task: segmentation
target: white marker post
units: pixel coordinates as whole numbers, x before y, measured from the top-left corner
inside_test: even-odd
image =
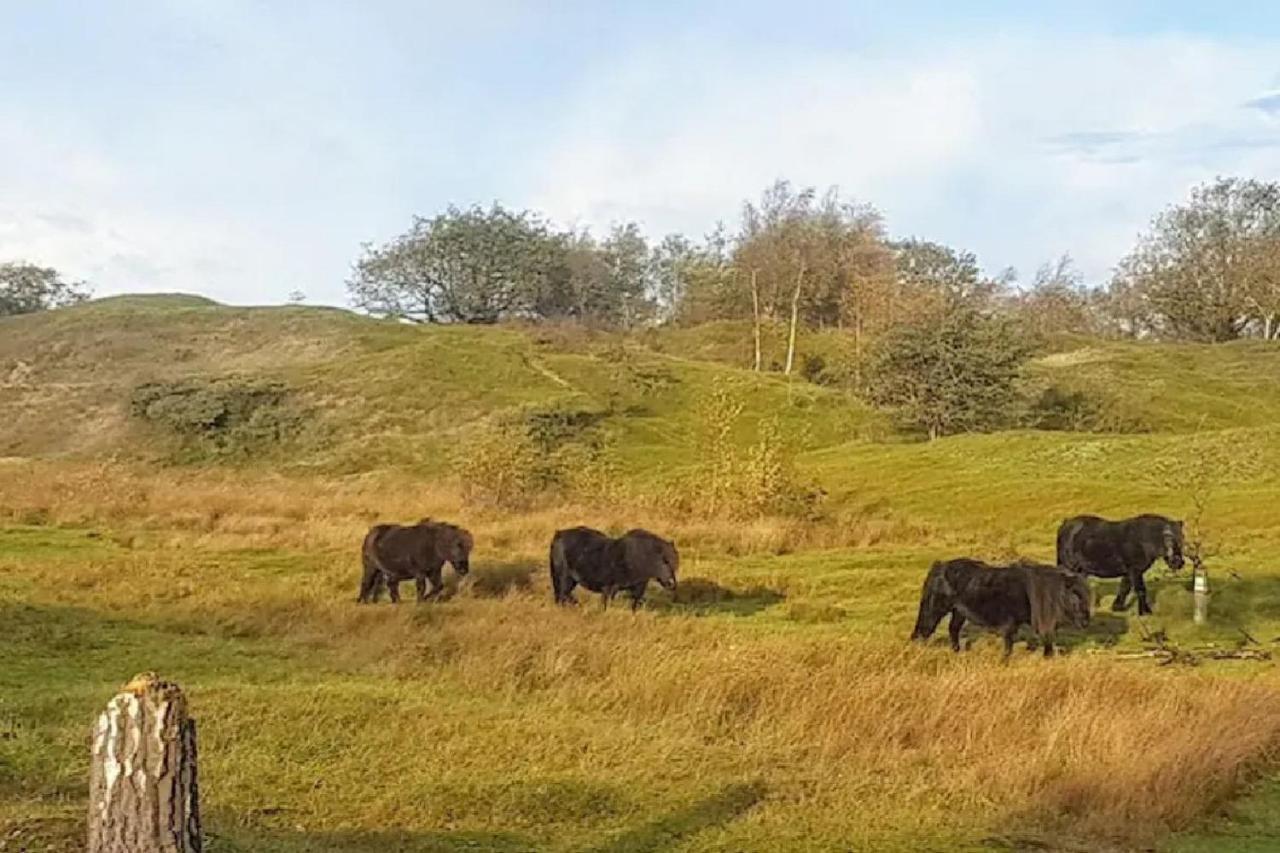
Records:
[[[1195,559],[1193,566],[1194,623],[1198,625],[1205,624],[1208,617],[1209,587],[1207,573],[1200,561]]]

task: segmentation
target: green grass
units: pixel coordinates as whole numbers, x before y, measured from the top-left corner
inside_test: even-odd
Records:
[[[1203,831],[1189,834],[1173,840],[1163,848],[1166,853],[1264,853],[1275,850],[1280,843],[1280,780],[1271,780],[1260,784],[1237,803],[1222,810],[1222,815]]]
[[[741,324],[641,334],[620,362],[616,337],[497,328],[417,328],[313,308],[232,309],[187,296],[122,297],[0,324],[0,455],[51,459],[44,468],[0,467],[66,479],[0,489],[0,698],[0,827],[36,849],[73,850],[82,830],[87,724],[116,687],[136,671],[155,668],[187,685],[198,720],[212,851],[534,850],[1005,849],[1057,838],[981,783],[949,789],[951,768],[906,740],[889,764],[822,765],[763,725],[744,734],[698,717],[667,719],[626,698],[645,688],[644,672],[678,696],[695,687],[663,669],[669,647],[693,659],[706,644],[709,685],[771,667],[775,677],[869,647],[893,660],[910,629],[924,567],[946,556],[1052,558],[1056,524],[1071,513],[1192,515],[1196,488],[1208,499],[1198,530],[1212,546],[1212,624],[1194,626],[1187,577],[1154,572],[1155,617],[1101,612],[1089,631],[1065,637],[1072,672],[1199,696],[1221,682],[1278,685],[1273,663],[1224,663],[1162,669],[1143,659],[1096,671],[1159,630],[1181,646],[1235,648],[1247,633],[1272,650],[1280,635],[1280,352],[1255,343],[1215,347],[1078,342],[1035,363],[1036,374],[1123,404],[1148,430],[1140,434],[1075,434],[1017,431],[920,443],[867,440],[884,432],[883,419],[842,392],[745,370]],[[476,512],[464,520],[480,532],[474,589],[436,607],[354,609],[353,545],[370,519],[437,510],[446,459],[479,421],[552,405],[600,413],[627,484],[651,489],[695,462],[696,407],[712,388],[730,383],[748,404],[733,441],[749,445],[762,418],[776,417],[800,447],[799,469],[826,490],[826,528],[749,536],[731,522],[690,523],[682,549],[682,600],[655,593],[647,613],[561,614],[546,606],[545,527],[605,518],[630,525],[626,507],[574,505],[539,509],[526,519]],[[124,416],[129,388],[146,379],[230,374],[283,379],[313,407],[324,428],[316,442],[237,470],[155,468],[129,481],[106,458],[154,460],[158,441]],[[1198,825],[1177,819],[1150,831],[1168,851],[1271,849],[1280,830],[1280,795],[1271,748],[1220,790],[1253,792],[1235,803],[1213,798]],[[904,665],[982,685],[1004,684],[995,639],[979,636],[968,659],[934,648]],[[631,655],[625,664],[544,637],[562,628]],[[749,720],[756,694],[731,682],[723,713]],[[1009,679],[1055,678],[1056,670],[1020,652]],[[646,395],[627,379],[627,364],[665,375],[665,386]],[[843,343],[833,333],[802,337],[801,347],[832,356]],[[492,636],[525,631],[530,642],[487,650]],[[1026,809],[1055,784],[1051,773],[1027,794]],[[655,506],[635,523],[676,523]],[[571,683],[562,691],[539,680],[562,670]],[[186,489],[195,497],[178,507],[164,502]],[[1193,483],[1205,460],[1226,460]],[[1115,584],[1096,584],[1106,607]]]

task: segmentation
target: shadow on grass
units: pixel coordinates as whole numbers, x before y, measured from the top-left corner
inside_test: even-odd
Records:
[[[1082,629],[1061,627],[1057,629],[1054,639],[1055,648],[1068,653],[1077,647],[1088,646],[1113,647],[1129,629],[1128,619],[1122,615],[1104,611],[1095,611],[1091,617],[1089,627]],[[961,632],[961,647],[967,652],[983,638],[995,645],[999,640],[999,631],[967,622]],[[1028,627],[1024,626],[1018,632],[1016,643],[1025,644],[1026,651],[1037,652],[1041,649],[1040,638]],[[949,646],[945,618],[927,644],[933,646]]]
[[[532,841],[514,834],[469,831],[409,832],[388,831],[290,832],[232,827],[223,832],[217,827],[207,834],[206,853],[261,853],[266,850],[275,853],[454,853],[460,851],[489,851],[496,853],[529,853],[542,849]]]
[[[1210,590],[1209,623],[1199,631],[1239,641],[1242,632],[1263,644],[1280,641],[1280,636],[1264,632],[1266,625],[1280,621],[1280,577],[1241,575],[1228,570],[1211,570],[1209,578]],[[1191,573],[1185,571],[1177,574],[1150,572],[1147,578],[1148,596],[1153,612],[1149,617],[1138,617],[1136,599],[1131,595],[1124,611],[1112,611],[1118,581],[1093,579],[1095,619],[1124,619],[1153,627],[1169,625],[1176,631],[1185,631],[1193,617],[1194,603]],[[1138,630],[1132,623],[1129,629]]]
[[[1115,646],[1130,629],[1128,618],[1120,613],[1104,610],[1095,610],[1092,614],[1087,628],[1081,629],[1062,628],[1057,633],[1057,644],[1068,650],[1076,646],[1089,644],[1105,647]]]
[[[451,596],[463,588],[468,589],[471,595],[488,598],[500,598],[514,591],[528,591],[532,589],[536,568],[528,562],[483,563],[474,567],[465,581],[459,581],[455,576],[453,580],[446,581],[446,594]]]
[[[586,848],[586,853],[659,853],[675,849],[690,837],[711,828],[722,826],[738,818],[764,798],[767,789],[761,782],[749,784],[736,784],[727,786],[714,795],[656,819],[637,828],[623,832],[598,845]]]
[[[723,586],[712,580],[701,578],[681,579],[673,599],[668,603],[664,602],[659,609],[671,612],[695,615],[724,614],[739,616],[749,616],[785,601],[785,594],[759,585],[739,590]]]

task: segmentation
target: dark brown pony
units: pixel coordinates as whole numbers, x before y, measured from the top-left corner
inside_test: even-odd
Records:
[[[1024,561],[1007,566],[992,566],[980,561],[962,558],[933,563],[923,586],[917,621],[912,634],[912,640],[925,640],[933,634],[942,618],[950,614],[949,631],[951,646],[958,653],[961,629],[967,621],[998,632],[1003,636],[1006,658],[1011,654],[1015,636],[1022,625],[1027,625],[1043,641],[1045,657],[1053,656],[1056,628],[1064,624],[1085,628],[1089,621],[1089,590],[1083,576],[1053,567]]]
[[[363,542],[361,551],[363,568],[358,603],[377,601],[383,586],[387,587],[392,603],[399,603],[398,583],[411,579],[415,581],[418,602],[437,597],[443,589],[442,570],[445,563],[450,563],[460,578],[469,573],[469,558],[473,545],[473,537],[467,530],[452,524],[426,518],[413,525],[378,524],[369,530]]]

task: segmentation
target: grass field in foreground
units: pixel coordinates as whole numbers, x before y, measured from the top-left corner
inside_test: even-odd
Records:
[[[969,655],[906,645],[922,568],[940,551],[967,550],[965,532],[889,526],[875,544],[840,546],[837,532],[796,531],[783,524],[723,525],[654,518],[686,542],[682,601],[656,593],[647,612],[554,609],[544,575],[542,532],[594,512],[615,529],[624,517],[582,507],[556,507],[522,516],[472,513],[478,543],[473,582],[440,606],[356,607],[354,547],[367,516],[405,517],[422,505],[452,517],[467,512],[446,492],[410,495],[395,481],[295,481],[216,472],[153,474],[52,463],[10,463],[0,498],[13,521],[0,534],[0,731],[0,829],[71,851],[82,828],[87,722],[119,683],[140,669],[158,669],[187,685],[201,724],[204,802],[215,851],[534,850],[827,850],[1134,849],[1160,843],[1195,851],[1194,838],[1169,835],[1207,824],[1276,759],[1280,743],[1280,684],[1271,664],[1242,663],[1186,668],[1117,660],[1115,651],[1138,646],[1135,616],[1103,614],[1067,657],[1048,662],[1023,651],[1002,667],[995,638],[978,638]],[[1184,579],[1157,580],[1157,616],[1148,624],[1182,642],[1235,644],[1237,620],[1265,641],[1280,633],[1271,587],[1223,584],[1212,628],[1192,631]],[[1239,851],[1270,836],[1266,792],[1227,826]],[[1264,552],[1237,557],[1244,578],[1264,578]]]

